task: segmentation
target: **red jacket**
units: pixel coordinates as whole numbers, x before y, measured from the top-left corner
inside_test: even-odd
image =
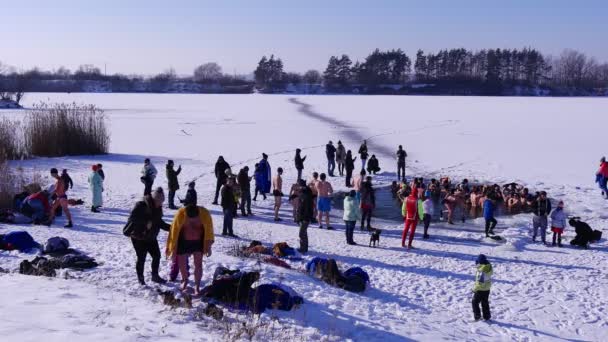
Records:
[[[598,174],[602,175],[603,177],[608,178],[608,162],[603,162],[600,167],[597,173]]]
[[[27,197],[26,200],[40,200],[42,203],[46,212],[48,212],[50,211],[50,207],[47,196],[46,196],[41,192],[37,192]]]
[[[413,220],[417,221],[419,220],[418,211],[418,204],[417,197],[413,195],[410,195],[406,200],[406,209],[407,211],[406,216],[406,220]]]

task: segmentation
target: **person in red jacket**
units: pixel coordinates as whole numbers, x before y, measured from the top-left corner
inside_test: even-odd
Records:
[[[600,161],[600,167],[596,174],[596,181],[602,191],[602,195],[604,195],[608,200],[608,186],[607,188],[608,180],[608,162],[606,162],[606,158],[602,157]]]
[[[404,209],[403,214],[405,222],[405,226],[402,235],[402,247],[405,247],[405,243],[409,230],[410,232],[409,240],[407,248],[410,249],[412,248],[412,243],[417,224],[419,220],[418,207],[418,200],[417,196],[418,192],[416,188],[414,188],[403,204]]]

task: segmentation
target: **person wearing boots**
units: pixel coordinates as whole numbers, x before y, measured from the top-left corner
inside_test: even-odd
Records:
[[[540,229],[540,233],[543,244],[546,244],[546,232],[548,225],[548,217],[551,212],[551,202],[547,197],[547,193],[543,190],[533,204],[533,241],[535,241],[538,234],[538,230]]]
[[[168,205],[170,209],[176,210],[177,208],[174,203],[176,191],[179,190],[178,176],[182,171],[181,164],[176,171],[174,168],[174,164],[173,160],[168,160],[166,167],[166,176],[168,183]]]
[[[164,283],[167,281],[159,276],[159,269],[161,254],[158,243],[157,237],[160,230],[169,231],[170,225],[163,220],[163,212],[162,208],[165,198],[163,189],[159,187],[149,195],[144,196],[144,199],[136,204],[130,215],[128,225],[133,225],[129,235],[137,256],[136,269],[138,280],[141,285],[145,285],[144,268],[147,254],[150,254],[152,261],[151,267],[152,271],[152,281],[158,283]]]
[[[92,194],[92,202],[91,211],[98,214],[99,210],[98,210],[103,204],[103,200],[102,196],[103,190],[103,179],[100,175],[98,171],[98,165],[92,165],[92,172],[89,176],[88,181]]]
[[[215,165],[214,171],[216,178],[216,188],[213,202],[211,203],[214,205],[218,205],[218,200],[221,187],[226,183],[227,179],[226,169],[230,169],[230,165],[225,161],[223,156],[219,156],[217,161]]]
[[[483,317],[484,321],[489,321],[491,319],[491,315],[489,303],[489,298],[491,286],[491,279],[493,272],[492,266],[485,255],[480,254],[476,261],[476,266],[477,268],[475,278],[475,282],[473,290],[474,295],[472,301],[472,307],[475,321],[479,321]],[[479,309],[481,304],[481,310]]]
[[[552,241],[552,246],[556,246],[556,241],[558,247],[562,247],[562,235],[566,226],[566,215],[564,211],[564,202],[560,201],[557,207],[551,214],[551,231],[553,232]]]

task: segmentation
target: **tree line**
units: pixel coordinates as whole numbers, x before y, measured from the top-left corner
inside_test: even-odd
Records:
[[[20,100],[23,92],[32,91],[68,92],[91,91],[134,92],[180,92],[203,93],[208,92],[249,93],[256,89],[261,92],[278,93],[287,91],[298,92],[424,94],[471,94],[510,95],[516,88],[548,90],[550,95],[587,95],[604,94],[608,85],[608,63],[600,63],[595,59],[575,50],[565,50],[557,57],[548,56],[533,48],[513,49],[484,49],[476,51],[460,48],[442,50],[435,53],[420,50],[411,58],[401,48],[383,51],[375,49],[363,61],[354,61],[346,54],[331,56],[324,71],[309,70],[304,73],[286,72],[282,59],[274,55],[262,56],[251,76],[227,75],[218,64],[213,62],[198,65],[190,75],[178,76],[172,68],[153,76],[129,75],[117,74],[107,75],[94,65],[87,64],[79,66],[75,71],[62,67],[53,71],[45,71],[37,68],[19,72],[0,63],[0,99]]]

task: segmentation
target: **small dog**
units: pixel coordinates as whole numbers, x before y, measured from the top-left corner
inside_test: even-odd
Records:
[[[379,245],[380,240],[380,236],[382,231],[381,229],[373,229],[370,236],[370,241],[369,246],[372,247],[372,243],[375,248],[377,243]]]

